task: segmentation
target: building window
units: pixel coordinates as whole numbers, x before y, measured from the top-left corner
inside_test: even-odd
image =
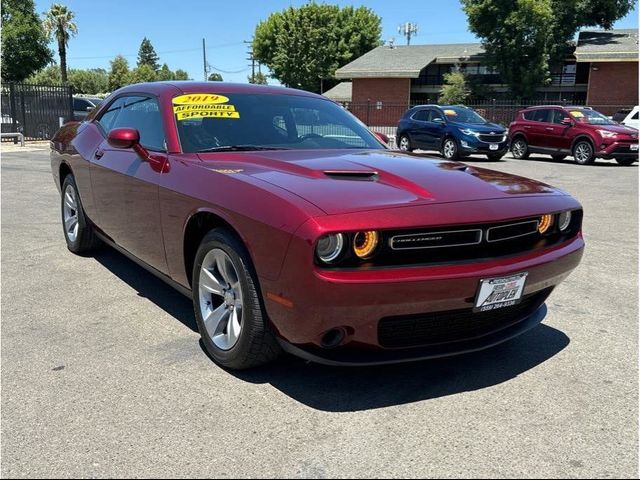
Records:
[[[376,104],[376,110],[382,110],[383,106],[383,102],[381,101],[377,101]]]

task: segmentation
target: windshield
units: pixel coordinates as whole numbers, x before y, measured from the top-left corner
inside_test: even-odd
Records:
[[[488,123],[487,121],[473,110],[468,108],[462,107],[443,107],[443,110],[446,116],[447,120],[457,122],[476,124],[481,124]]]
[[[211,151],[277,149],[333,149],[356,148],[379,149],[384,147],[368,129],[352,115],[330,100],[295,95],[231,93],[224,95],[203,93],[183,95],[173,98],[173,108],[183,152],[188,153]]]
[[[594,125],[614,125],[617,123],[600,113],[593,110],[585,109],[576,109],[569,112],[572,117],[577,121],[582,123],[586,123]]]

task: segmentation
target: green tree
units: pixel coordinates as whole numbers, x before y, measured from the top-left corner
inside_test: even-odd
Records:
[[[223,81],[223,78],[221,74],[216,72],[212,73],[211,73],[208,78],[208,81]]]
[[[290,7],[280,12],[273,13],[264,21],[258,24],[255,30],[253,44],[254,58],[270,68],[274,78],[288,86],[319,92],[319,78],[333,78],[336,69],[381,44],[380,39],[381,29],[379,17],[366,7],[346,7],[342,9],[335,5],[310,3],[298,8]]]
[[[44,13],[43,26],[48,35],[56,40],[58,45],[58,51],[60,59],[60,64],[61,78],[63,83],[67,84],[67,68],[66,53],[69,38],[73,36],[77,33],[77,27],[74,21],[75,14],[64,5],[60,4],[53,4],[48,11]]]
[[[108,76],[108,87],[111,92],[130,83],[130,79],[131,73],[129,69],[128,61],[122,55],[118,55],[110,62],[111,66]]]
[[[169,68],[167,64],[166,63],[162,65],[162,66],[157,74],[156,79],[160,81],[169,81],[174,79],[174,74]]]
[[[468,17],[470,30],[482,39],[489,64],[499,71],[515,96],[522,98],[532,96],[536,88],[549,82],[550,63],[562,61],[567,52],[569,42],[581,27],[597,27],[610,28],[616,20],[623,17],[633,8],[634,0],[584,0],[578,1],[556,0],[462,0],[463,7]]]
[[[137,83],[152,82],[156,80],[156,73],[150,65],[146,64],[142,64],[134,69],[131,73],[130,78],[130,83]]]
[[[22,81],[37,71],[45,67],[51,60],[51,52],[48,47],[48,38],[36,13],[33,0],[2,0],[1,5],[2,26],[1,31],[1,77],[3,81]]]
[[[187,72],[181,69],[179,69],[175,71],[174,76],[174,80],[189,80],[189,76]]]
[[[42,69],[26,78],[25,82],[30,84],[43,85],[59,85],[62,83],[61,80],[60,69],[58,65],[53,64]]]
[[[249,83],[260,84],[264,85],[268,84],[267,77],[264,73],[260,72],[256,72],[254,76],[249,75],[247,78],[249,82]]]
[[[73,93],[92,94],[106,93],[109,89],[109,78],[107,72],[102,69],[70,69],[68,73],[69,83],[73,88]]]
[[[444,74],[444,83],[438,101],[441,104],[461,104],[466,102],[470,96],[471,90],[467,82],[465,75],[457,70]]]
[[[155,50],[150,41],[150,40],[144,37],[141,43],[138,54],[137,66],[140,67],[144,65],[148,65],[152,68],[154,72],[158,71],[160,67],[158,62],[159,58],[155,51]]]

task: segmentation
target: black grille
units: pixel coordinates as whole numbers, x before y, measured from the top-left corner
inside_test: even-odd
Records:
[[[472,229],[470,230],[436,231],[427,233],[422,233],[403,235],[398,235],[391,238],[390,243],[392,249],[397,250],[403,250],[444,247],[470,245],[474,245],[480,243],[482,239],[482,229]]]
[[[533,234],[537,232],[539,223],[537,219],[532,221],[520,222],[508,225],[489,228],[487,231],[487,242],[493,242],[511,239]]]
[[[504,135],[505,134],[481,134],[480,136],[479,134],[479,139],[484,142],[493,143],[499,143],[503,141]]]
[[[531,314],[541,305],[551,292],[552,287],[524,297],[519,304],[512,306],[484,312],[473,312],[472,308],[457,310],[396,317],[388,317],[381,319],[378,325],[378,338],[380,345],[386,348],[396,348],[425,346],[466,340],[486,335],[510,326],[523,320]]]

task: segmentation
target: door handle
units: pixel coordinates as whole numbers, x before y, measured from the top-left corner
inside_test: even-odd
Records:
[[[524,125],[524,128],[529,129],[532,127],[528,125]]]
[[[99,149],[95,151],[94,157],[99,160],[104,154],[104,151],[100,149]]]
[[[553,131],[554,130],[553,127],[546,127],[545,130],[549,131]]]

